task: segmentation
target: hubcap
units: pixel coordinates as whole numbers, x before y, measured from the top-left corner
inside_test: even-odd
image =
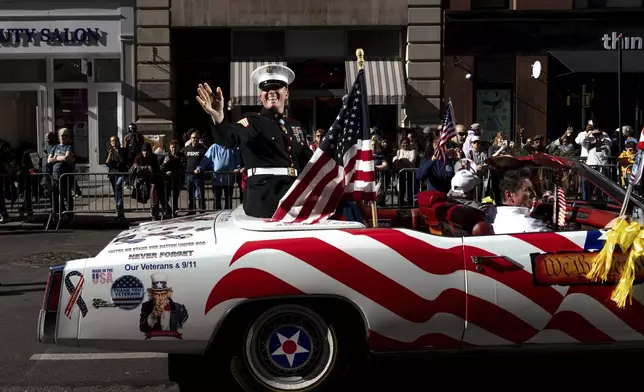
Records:
[[[246,338],[246,358],[251,372],[256,379],[270,388],[281,390],[297,390],[309,387],[321,382],[329,373],[335,360],[336,348],[335,337],[332,330],[318,315],[306,308],[297,306],[275,307],[265,313],[256,320],[250,328]]]

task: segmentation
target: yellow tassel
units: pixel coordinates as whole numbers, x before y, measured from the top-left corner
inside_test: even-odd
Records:
[[[600,280],[605,282],[607,279],[612,266],[613,256],[616,247],[621,240],[626,240],[629,238],[623,232],[630,226],[624,217],[620,217],[615,223],[613,228],[605,233],[606,238],[605,245],[598,255],[593,258],[591,269],[587,275],[587,278],[594,281]],[[625,247],[621,244],[619,244],[622,249]]]
[[[611,298],[616,304],[618,308],[625,308],[627,299],[628,299],[630,305],[632,302],[632,297],[633,285],[635,276],[634,271],[635,270],[634,265],[635,264],[631,253],[627,260],[620,279],[618,283],[611,296]]]
[[[644,231],[640,231],[638,237],[633,241],[631,249],[619,281],[615,289],[612,294],[611,299],[616,303],[618,308],[625,308],[627,299],[629,300],[629,304],[632,303],[632,298],[633,286],[635,278],[635,262],[644,255]]]
[[[593,258],[591,270],[587,273],[587,279],[595,281],[599,280],[606,281],[609,272],[612,265],[612,261],[613,255],[616,245],[618,234],[613,232],[606,233],[606,242],[599,254]]]

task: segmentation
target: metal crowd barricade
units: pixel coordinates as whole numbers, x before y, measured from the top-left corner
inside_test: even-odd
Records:
[[[405,168],[395,172],[389,172],[389,176],[384,172],[376,172],[376,181],[382,179],[383,183],[388,185],[385,195],[392,195],[386,201],[379,206],[400,207],[414,207],[418,206],[417,196],[419,192],[429,190],[427,179],[420,181],[416,178],[416,168]],[[476,187],[474,197],[476,200],[480,200],[487,196],[487,191],[489,187],[489,174],[487,169],[483,169],[480,174],[481,184]],[[391,179],[388,182],[383,180],[388,177]]]
[[[154,186],[154,190],[151,186],[144,202],[136,198],[135,187],[137,176],[127,172],[111,172],[109,173],[63,173],[57,180],[53,180],[54,201],[53,210],[57,221],[56,230],[60,227],[60,222],[75,214],[116,214],[120,211],[117,207],[117,196],[121,201],[123,213],[140,213],[149,212],[153,206],[152,202],[157,198],[163,200],[166,190],[166,180],[161,174],[155,174],[152,178],[143,181]]]
[[[222,171],[215,172],[208,171],[201,174],[186,173],[181,176],[174,176],[171,183],[170,188],[175,189],[181,189],[180,196],[178,199],[177,211],[181,213],[187,213],[210,212],[225,209],[235,209],[241,204],[243,199],[242,178],[242,172]]]
[[[15,174],[0,174],[0,214],[6,215],[12,221],[17,215],[21,222],[36,222],[44,220],[44,226],[47,231],[53,216],[52,177],[47,173],[37,173],[19,172]]]
[[[201,176],[190,172],[170,175],[163,173],[156,173],[153,178],[143,181],[155,186],[153,190],[151,185],[149,197],[141,199],[136,197],[137,176],[128,172],[111,172],[107,173],[64,173],[56,180],[51,179],[54,197],[51,210],[56,221],[56,231],[60,226],[61,222],[78,214],[86,215],[99,214],[118,214],[117,199],[122,199],[123,214],[144,213],[158,213],[159,219],[167,218],[180,213],[210,212],[222,209],[233,209],[240,205],[243,195],[241,187],[241,173],[225,172],[204,172]]]

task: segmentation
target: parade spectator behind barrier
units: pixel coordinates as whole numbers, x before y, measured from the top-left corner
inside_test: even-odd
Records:
[[[582,131],[577,135],[575,139],[575,143],[581,147],[581,151],[580,156],[583,158],[587,158],[589,154],[587,147],[589,147],[583,143],[592,132],[594,127],[594,122],[590,119],[584,131]]]
[[[119,138],[113,135],[110,139],[110,143],[106,160],[106,165],[109,173],[123,173],[128,171],[127,161],[129,152],[125,148],[121,147]],[[108,178],[114,194],[117,212],[117,219],[125,218],[124,217],[123,183],[126,176],[119,174],[110,174]]]
[[[467,132],[467,136],[463,144],[462,149],[465,155],[465,157],[469,157],[469,153],[472,148],[472,141],[474,137],[479,137],[478,141],[483,139],[483,132],[480,128],[480,125],[477,123],[475,123],[470,126],[470,128]],[[458,136],[458,129],[457,134]]]
[[[199,131],[195,128],[191,128],[185,133],[184,134],[184,147],[188,147],[192,145],[192,135],[196,133],[199,134]]]
[[[64,215],[69,223],[74,219],[71,213],[73,210],[73,201],[72,194],[75,181],[74,177],[70,175],[62,177],[62,174],[73,173],[74,153],[72,143],[71,131],[66,128],[61,128],[58,133],[59,135],[59,144],[52,148],[48,160],[48,167],[52,175],[53,183],[53,199],[54,211],[55,217],[65,211],[69,212],[69,214]]]
[[[438,139],[436,139],[431,149],[427,151],[427,154],[431,154],[431,159],[426,159],[416,171],[415,176],[418,181],[427,181],[427,185],[425,189],[430,190],[438,191],[446,193],[451,189],[451,179],[454,175],[454,166],[456,154],[456,149],[447,150],[446,159],[445,163],[436,156],[436,148],[438,144]]]
[[[625,142],[625,149],[619,156],[617,160],[621,170],[621,186],[628,186],[628,179],[632,172],[632,167],[634,163],[637,153],[636,149],[637,141],[634,137],[628,137]]]
[[[125,137],[125,147],[128,151],[128,164],[131,165],[135,159],[140,153],[144,144],[144,139],[142,135],[138,131],[137,125],[134,123],[130,123],[128,127],[128,132]]]
[[[471,145],[471,150],[467,153],[465,157],[474,161],[477,166],[478,174],[480,176],[482,171],[486,168],[485,162],[488,157],[486,152],[481,149],[481,142],[480,137],[475,135],[475,136],[470,137]]]
[[[320,143],[326,132],[322,129],[320,128],[315,131],[313,144],[310,145],[311,150],[314,151],[319,147]]]
[[[160,166],[160,170],[166,175],[165,180],[166,184],[165,189],[169,196],[171,193],[172,201],[171,211],[167,211],[171,216],[175,217],[177,214],[182,181],[184,173],[184,167],[182,161],[183,156],[179,150],[180,146],[180,142],[177,140],[172,140],[169,144],[169,151],[164,157]]]
[[[46,173],[48,175],[43,176],[41,183],[45,188],[45,197],[52,198],[53,191],[52,188],[53,185],[51,179],[51,169],[48,163],[49,156],[54,148],[58,143],[58,138],[56,132],[49,132],[46,136],[41,165],[40,170],[42,173]]]
[[[140,203],[144,204],[150,201],[150,217],[154,220],[159,219],[159,205],[163,203],[163,211],[168,211],[167,200],[164,188],[164,180],[161,174],[157,157],[153,153],[150,143],[144,143],[140,153],[135,159],[131,171],[136,178],[132,195]]]
[[[224,197],[224,209],[232,209],[232,198],[234,189],[235,175],[241,170],[241,155],[238,148],[227,148],[217,144],[213,144],[208,148],[199,164],[195,169],[195,173],[200,173],[212,169],[214,172],[212,180],[213,191],[216,211],[222,209],[222,193]]]
[[[17,193],[14,188],[13,179],[17,169],[17,163],[13,152],[8,142],[0,139],[0,224],[8,223],[9,218],[5,198],[10,200],[13,204]]]
[[[203,172],[199,171],[198,167],[202,160],[206,152],[206,148],[199,141],[201,137],[198,131],[194,131],[191,135],[190,144],[183,149],[183,153],[186,159],[186,186],[188,190],[188,209],[190,210],[188,214],[193,215],[195,212],[195,199],[197,199],[199,204],[199,208],[203,213],[206,209],[205,196],[205,191],[204,176]]]
[[[532,149],[533,153],[544,153],[545,151],[545,146],[544,137],[541,135],[536,135],[532,140]]]
[[[460,124],[456,124],[455,128],[456,134],[457,135],[452,138],[452,140],[459,148],[461,151],[463,148],[463,146],[466,140],[468,135],[467,131],[464,126],[465,125]],[[439,126],[437,130],[437,135],[440,135],[441,129],[442,131],[442,126]]]
[[[569,127],[565,133],[561,136],[553,141],[546,149],[547,154],[562,156],[570,155],[574,154],[575,148],[572,140],[572,136],[573,128]]]
[[[411,172],[408,171],[400,172],[401,170],[406,169],[415,168],[418,154],[416,150],[412,149],[411,141],[407,138],[403,138],[400,143],[400,147],[392,161],[395,173],[398,174],[398,187],[399,203],[401,206],[406,205],[413,205],[413,199],[414,179]]]
[[[622,146],[619,143],[619,135],[621,130],[622,140],[626,141],[627,139],[635,137],[635,133],[631,126],[625,125],[620,128],[617,128],[614,133],[612,139],[610,155],[613,156],[619,156],[622,151],[621,150]]]
[[[412,131],[407,134],[407,140],[408,138],[410,144],[411,150],[415,151],[418,156],[422,151],[420,143],[417,138],[416,134]],[[418,167],[418,161],[416,161],[412,163],[415,165],[412,167]]]
[[[510,153],[512,147],[514,147],[514,143],[507,140],[504,132],[498,132],[493,140],[491,145],[488,150],[487,157],[494,157],[502,155],[506,155]]]
[[[376,184],[378,188],[376,200],[377,205],[384,206],[386,201],[386,192],[388,188],[388,163],[386,157],[382,152],[381,147],[382,143],[372,139],[371,146],[373,151],[374,167],[376,174]]]
[[[451,180],[451,188],[446,196],[460,203],[483,211],[487,211],[487,206],[484,205],[475,200],[476,192],[476,188],[482,184],[481,179],[471,170],[463,169],[455,172]]]

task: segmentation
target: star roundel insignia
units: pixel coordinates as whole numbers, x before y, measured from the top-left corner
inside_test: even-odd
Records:
[[[268,350],[271,359],[274,364],[279,367],[286,370],[294,370],[306,365],[311,357],[311,339],[306,331],[296,326],[283,326],[272,333],[269,339]]]
[[[242,118],[241,120],[237,121],[237,123],[243,125],[244,127],[248,127],[249,126],[249,122],[248,122],[247,118]]]

